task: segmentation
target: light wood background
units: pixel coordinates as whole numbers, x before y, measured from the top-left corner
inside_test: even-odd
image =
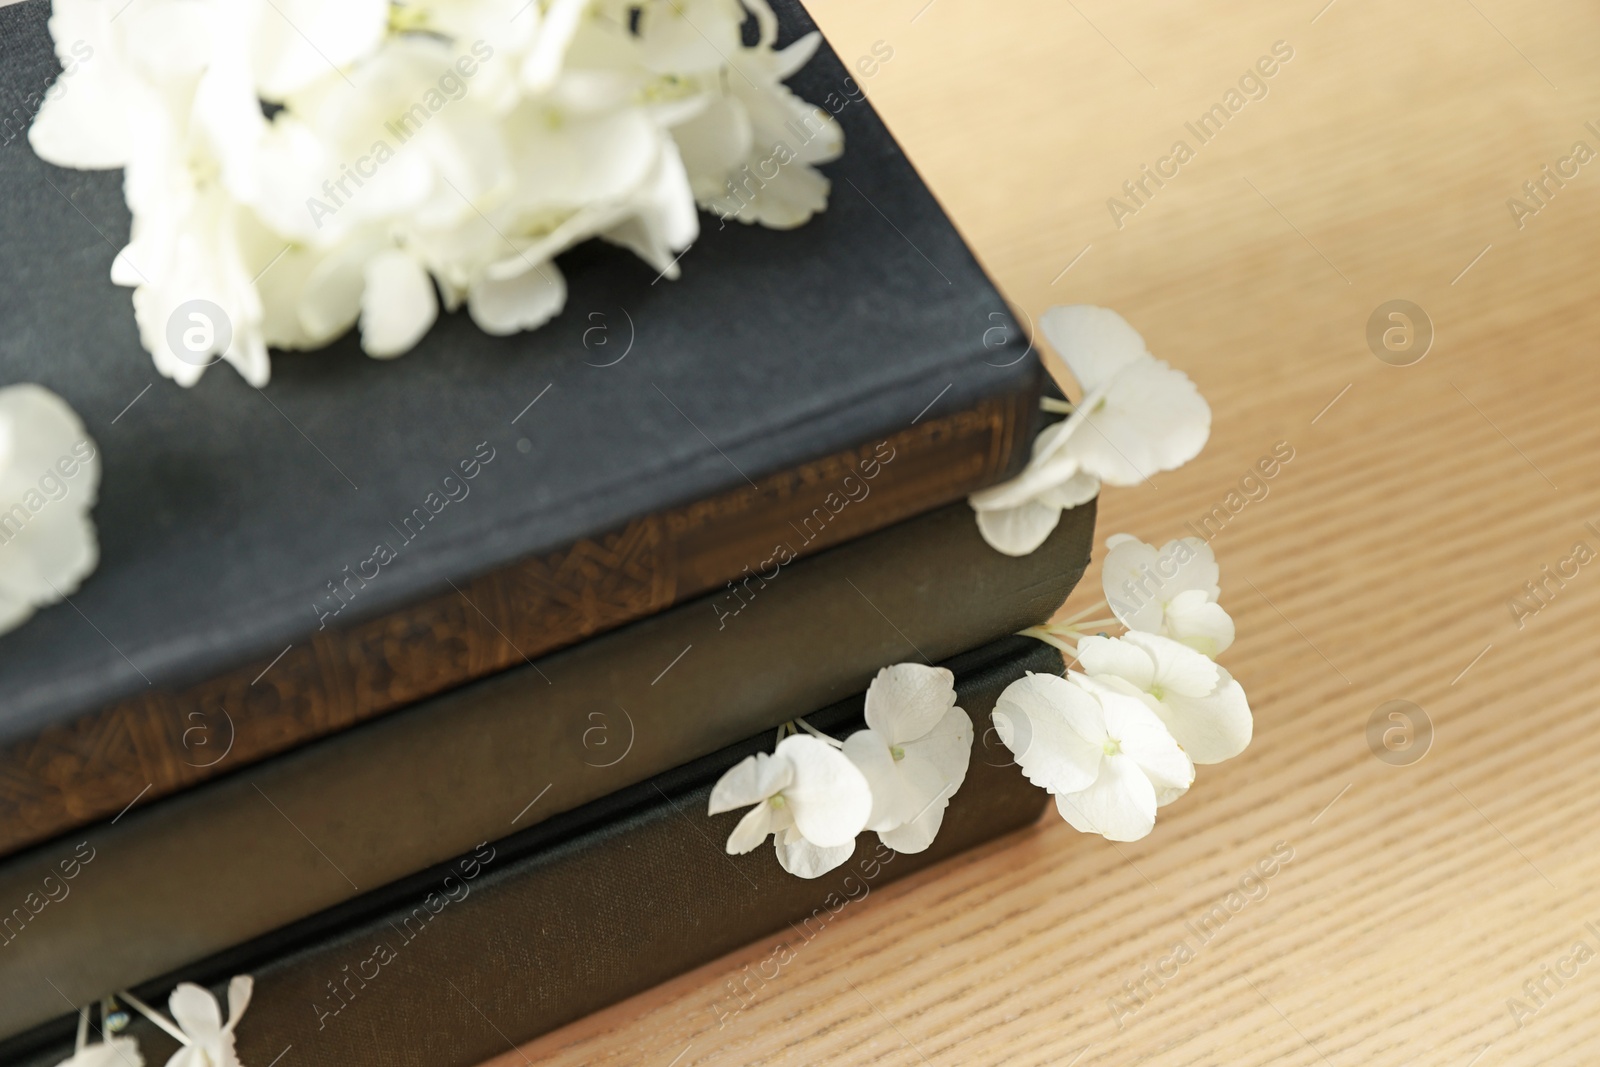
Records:
[[[1600,554],[1600,439],[1596,241],[1600,236],[1600,160],[1590,163],[1519,230],[1505,201],[1581,141],[1600,148],[1600,7],[1592,0],[1519,4],[1509,0],[1248,0],[1130,4],[1098,0],[811,0],[813,9],[847,63],[883,41],[895,56],[863,85],[1015,307],[1034,316],[1055,302],[1113,305],[1143,332],[1151,349],[1197,379],[1216,415],[1208,451],[1185,469],[1102,497],[1102,535],[1126,529],[1153,541],[1181,535],[1281,440],[1296,456],[1214,541],[1241,638],[1222,660],[1246,686],[1256,715],[1255,743],[1239,760],[1207,769],[1144,842],[1120,846],[1076,834],[1052,814],[1041,825],[854,904],[746,1010],[718,1029],[710,1005],[726,996],[724,982],[773,948],[764,942],[502,1057],[494,1065],[1122,1065],[1591,1064],[1600,1059],[1600,954],[1558,985],[1543,970],[1600,941],[1600,781],[1600,558],[1592,561],[1520,628],[1507,603],[1582,540]],[[1295,52],[1256,99],[1119,230],[1105,203],[1180,136],[1279,40]],[[1107,1002],[1144,977],[1280,841],[1294,856],[1219,933],[1118,1025]],[[1395,297],[1419,303],[1438,331],[1431,352],[1412,367],[1380,363],[1364,341],[1368,315]],[[1431,751],[1407,767],[1380,762],[1365,740],[1369,717],[1392,698],[1416,702],[1435,727]],[[1096,569],[1071,605],[1087,606]],[[1540,1005],[1523,986],[1544,979]]]

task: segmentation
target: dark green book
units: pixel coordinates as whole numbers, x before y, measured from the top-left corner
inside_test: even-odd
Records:
[[[429,870],[143,987],[136,993],[157,1002],[181,979],[221,989],[233,974],[253,974],[255,995],[238,1031],[238,1054],[251,1067],[271,1064],[290,1047],[296,1067],[341,1067],[369,1063],[423,1067],[470,1067],[525,1041],[763,937],[776,935],[772,953],[795,952],[873,890],[1038,819],[1048,796],[1025,780],[986,725],[1000,691],[1025,672],[1061,672],[1060,653],[1031,639],[1011,637],[945,661],[956,676],[958,702],[976,724],[971,767],[930,850],[901,856],[864,831],[849,862],[817,880],[801,880],[781,870],[769,845],[742,856],[726,856],[722,846],[741,813],[706,817],[710,790],[725,770],[755,752],[772,750],[769,731],[501,840],[483,844]],[[74,1019],[68,1016],[0,1046],[0,1061],[25,1067],[52,1065],[70,1051]],[[808,716],[819,727],[841,737],[862,726],[859,695]],[[177,1046],[141,1019],[132,1027],[147,1063],[161,1063]],[[747,982],[705,1009],[725,1018],[760,989]]]

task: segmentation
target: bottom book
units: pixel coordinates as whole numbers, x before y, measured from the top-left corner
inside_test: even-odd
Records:
[[[707,817],[711,787],[730,766],[775,744],[771,733],[735,745],[374,892],[134,991],[159,1006],[180,979],[209,985],[226,1004],[223,988],[231,974],[253,974],[255,994],[236,1034],[244,1067],[348,1067],[353,1064],[467,1067],[775,932],[789,929],[800,939],[865,892],[1037,820],[1048,797],[1025,780],[990,727],[989,714],[1004,687],[1027,671],[1061,673],[1060,653],[1030,639],[1011,637],[951,659],[959,702],[974,722],[974,749],[966,781],[952,800],[936,841],[922,854],[898,854],[864,831],[849,862],[814,881],[794,877],[780,869],[770,843],[744,856],[727,856],[723,845],[742,812]],[[0,1045],[0,1063],[54,1065],[71,1054],[75,1018],[65,1017]],[[858,696],[806,717],[815,726],[840,738],[862,725],[863,698]],[[172,1039],[138,1016],[128,1032],[137,1038],[147,1064],[162,1064],[178,1047]]]

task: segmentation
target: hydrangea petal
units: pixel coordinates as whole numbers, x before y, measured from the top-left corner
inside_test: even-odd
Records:
[[[868,782],[872,798],[872,807],[864,828],[881,831],[897,825],[907,816],[901,813],[900,785],[889,743],[880,733],[870,728],[855,732],[843,742],[842,752],[856,765]]]
[[[1199,698],[1169,693],[1155,711],[1191,760],[1199,764],[1218,763],[1237,756],[1249,745],[1253,734],[1253,718],[1244,689],[1226,671],[1219,668],[1220,683],[1212,693]]]
[[[1067,366],[1085,393],[1093,391],[1109,381],[1128,364],[1148,353],[1143,338],[1121,315],[1111,309],[1089,305],[1052,307],[1040,317],[1040,329]]]
[[[1154,665],[1153,684],[1160,689],[1161,694],[1174,693],[1192,697],[1201,697],[1213,691],[1220,681],[1222,669],[1211,660],[1183,643],[1160,635],[1132,632],[1119,639],[1126,644],[1138,648],[1147,655]],[[1140,686],[1148,690],[1151,686]]]
[[[378,249],[366,241],[353,241],[338,245],[310,267],[297,298],[296,318],[312,344],[321,344],[338,336],[359,320],[366,281],[365,263]]]
[[[735,97],[721,97],[712,101],[697,115],[671,130],[689,174],[695,195],[702,200],[716,198],[726,193],[726,175],[737,168],[750,154],[753,142],[753,133],[748,112]]]
[[[55,0],[48,25],[64,72],[47,91],[27,135],[30,145],[41,158],[63,168],[102,169],[125,166],[132,154],[135,132],[128,119],[130,110],[151,105],[140,90],[131,88],[127,71],[113,41],[114,28],[103,5],[96,0]],[[83,59],[81,49],[88,49],[88,60]]]
[[[0,568],[0,594],[28,603],[32,607],[42,607],[76,593],[85,577],[92,573],[99,561],[99,545],[94,525],[80,505],[70,504],[65,500],[46,505],[59,510],[43,511],[18,533],[0,541],[5,557]],[[0,519],[14,521],[7,512]]]
[[[773,831],[772,807],[766,800],[762,800],[749,810],[741,819],[730,834],[725,846],[726,852],[730,855],[740,855],[748,853],[761,844]]]
[[[947,796],[927,806],[921,814],[893,829],[878,832],[879,840],[899,853],[908,854],[920,853],[930,847],[942,825],[942,820],[949,801]]]
[[[98,564],[99,546],[89,510],[96,501],[100,475],[100,456],[77,414],[55,393],[35,384],[21,384],[0,389],[0,634],[22,623],[38,608],[72,594]],[[70,456],[78,469],[72,478],[56,478],[66,486],[64,495],[48,500],[39,491],[41,478],[54,473],[63,456]]]
[[[977,524],[981,535],[990,546],[1007,555],[1015,557],[1026,556],[1043,544],[1059,523],[1062,508],[1032,500],[1018,506],[1001,510],[980,510],[976,512]]]
[[[329,76],[330,67],[342,68],[375,51],[384,38],[389,18],[389,0],[340,0],[334,4],[316,0],[275,0],[261,8],[261,17],[251,33],[256,87],[265,100],[280,101],[316,80]]]
[[[708,815],[715,815],[758,803],[779,792],[792,781],[793,769],[789,761],[762,752],[745,759],[725,772],[713,788],[709,802]]]
[[[1037,499],[1042,503],[1064,509],[1077,507],[1095,498],[1099,493],[1101,486],[1099,479],[1086,471],[1080,470],[1069,478],[1041,491]]]
[[[822,36],[819,31],[813,30],[782,49],[775,50],[773,57],[774,61],[772,73],[780,81],[786,81],[808,63],[821,46]],[[766,15],[771,16],[770,7]]]
[[[505,279],[483,278],[470,287],[468,303],[470,315],[475,323],[487,333],[503,336],[538,327],[560,312],[565,303],[567,292],[563,276],[553,262],[545,261],[513,277]]]
[[[1002,742],[1011,750],[1020,769],[1031,782],[1054,793],[1076,792],[1091,784],[1099,773],[1106,729],[1100,706],[1093,696],[1055,675],[1030,674],[1010,684],[998,699],[991,716]]]
[[[1086,470],[1112,486],[1133,486],[1145,481],[1153,474],[1177,468],[1197,456],[1209,437],[1211,417],[1209,406],[1186,374],[1155,358],[1145,355],[1121,370],[1101,401],[1085,414],[1085,427],[1074,434],[1066,448]]]
[[[1205,593],[1199,590],[1188,590],[1180,593],[1167,604],[1163,628],[1168,635],[1206,656],[1214,658],[1231,646],[1235,638],[1235,625],[1228,613],[1218,604],[1206,598]]]
[[[602,232],[601,236],[632,251],[667,278],[676,279],[680,274],[679,254],[693,243],[699,235],[699,220],[683,163],[674,144],[669,141],[664,144],[654,175],[635,197],[634,212],[618,224]]]
[[[1106,541],[1108,550],[1102,569],[1102,589],[1113,612],[1128,629],[1160,634],[1166,625],[1165,606],[1186,592],[1202,592],[1204,600],[1215,601],[1219,594],[1219,572],[1212,549],[1200,538],[1190,537],[1169,541],[1159,549],[1129,535],[1119,533]]]
[[[72,493],[80,497],[79,506],[91,505],[96,497],[100,476],[99,453],[94,453],[83,422],[66,401],[49,389],[34,383],[21,383],[0,389],[0,499],[8,505],[36,486],[40,477],[51,469],[62,456],[81,446],[90,450],[92,458],[82,461],[83,450],[77,452],[81,467],[72,480]]]
[[[1124,638],[1086,636],[1078,641],[1078,666],[1089,676],[1112,675],[1126,680],[1141,690],[1148,690],[1155,680],[1156,664],[1148,652]]]
[[[795,876],[807,879],[814,879],[835,869],[849,860],[854,851],[854,841],[832,846],[821,846],[792,830],[780,835],[775,842],[778,861],[785,871]]]
[[[210,1044],[220,1040],[222,1033],[222,1021],[220,1007],[215,996],[205,989],[192,983],[179,983],[169,998],[168,1005],[172,1018],[185,1033],[198,1042]]]
[[[722,213],[748,223],[754,222],[771,229],[785,230],[797,228],[826,209],[831,184],[827,178],[808,165],[796,161],[779,168],[774,178],[768,180],[747,200],[742,200],[736,195],[719,198],[716,202],[722,209]]]
[[[127,1037],[111,1037],[101,1042],[89,1044],[56,1067],[144,1067],[145,1061],[139,1050],[137,1040]]]
[[[85,74],[81,85],[66,84],[55,96],[46,96],[28,132],[29,143],[39,157],[57,166],[84,169],[105,169],[125,166],[130,153],[127,124],[121,121],[121,108],[107,106],[104,89],[88,81]]]
[[[1209,600],[1215,601],[1220,594],[1220,569],[1213,550],[1207,541],[1191,536],[1167,542],[1162,548],[1162,553],[1177,561],[1178,574],[1171,584],[1179,592],[1190,590],[1203,591]]]
[[[889,745],[898,745],[924,737],[933,731],[955,704],[954,676],[948,669],[913,663],[900,663],[880,670],[866,691],[864,717],[869,727],[881,735]]]
[[[223,1030],[232,1033],[251,1002],[253,991],[253,978],[248,975],[239,975],[230,979],[227,993],[228,997],[229,1015]]]
[[[360,326],[363,351],[376,358],[391,358],[409,351],[431,327],[437,316],[438,306],[433,283],[426,270],[410,255],[397,249],[389,249],[370,259],[365,266],[365,286],[361,300]]]
[[[530,52],[519,74],[530,93],[546,92],[559,76],[565,55],[580,27],[589,6],[589,0],[551,0]]]
[[[1074,673],[1070,683],[1080,687],[1097,699],[1104,716],[1106,735],[1115,742],[1121,755],[1133,761],[1150,780],[1155,791],[1167,792],[1169,799],[1181,794],[1193,783],[1194,765],[1163,722],[1144,700],[1088,677]]]
[[[768,0],[742,0],[742,5],[756,18],[758,30],[758,46],[772,48],[778,33],[778,19]]]
[[[861,772],[841,751],[810,735],[796,735],[784,739],[777,747],[775,758],[786,759],[794,768],[792,782],[781,791],[794,818],[796,829],[814,844],[826,848],[847,844],[861,832],[872,811],[872,796],[866,779]]]
[[[682,0],[676,3],[652,3],[641,6],[637,31],[644,63],[651,69],[664,74],[688,74],[720,70],[727,62],[727,57],[741,48],[738,23],[725,16],[737,7],[736,0]]]
[[[1102,589],[1109,606],[1120,622],[1131,630],[1159,632],[1162,623],[1164,598],[1160,594],[1166,583],[1159,570],[1160,558],[1156,548],[1126,534],[1107,541],[1108,551],[1102,566]]]
[[[902,825],[915,819],[926,812],[930,806],[946,804],[956,791],[964,778],[965,767],[961,768],[960,778],[946,772],[912,750],[906,750],[903,758],[896,762],[903,793],[910,801],[898,822]]]
[[[942,814],[964,781],[966,766],[959,767],[959,774],[949,773],[912,752],[908,752],[899,763],[900,778],[906,785],[906,796],[914,800],[896,826],[880,832],[880,837],[899,851],[922,851],[933,840],[931,835],[917,848],[902,848],[885,835],[914,826],[918,827],[894,838],[908,845],[920,840],[923,833],[935,834],[942,820]]]
[[[962,708],[952,706],[924,736],[898,744],[898,760],[887,736],[872,728],[856,732],[844,742],[843,752],[863,772],[871,790],[874,807],[865,828],[877,831],[882,837],[916,822],[917,827],[895,836],[905,846],[890,844],[903,852],[926,849],[942,820],[942,812],[963,783],[969,766],[973,736],[971,720]]]
[[[908,754],[913,754],[935,767],[943,778],[952,782],[951,795],[963,783],[970,763],[974,738],[974,728],[970,716],[961,707],[951,707],[930,732],[923,737],[906,742],[903,747]]]
[[[1153,829],[1157,807],[1156,793],[1150,780],[1132,760],[1125,756],[1114,756],[1105,760],[1104,766],[1095,781],[1084,790],[1057,795],[1057,808],[1065,820],[1080,832],[1099,834],[1113,841],[1134,841],[1145,837]]]
[[[1017,476],[1006,482],[979,491],[968,498],[975,511],[1010,509],[1032,499],[1042,492],[1075,476],[1079,469],[1078,460],[1063,452],[1063,446],[1076,426],[1070,418],[1046,427],[1035,438],[1029,463]]]

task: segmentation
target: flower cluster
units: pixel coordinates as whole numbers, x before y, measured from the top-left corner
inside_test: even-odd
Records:
[[[1149,353],[1141,336],[1117,313],[1107,308],[1078,305],[1052,308],[1041,317],[1040,328],[1080,385],[1083,395],[1075,405],[1060,405],[1069,417],[1046,428],[1035,438],[1031,460],[1018,477],[970,497],[982,535],[990,545],[1011,556],[1027,555],[1043,543],[1059,522],[1060,512],[1097,497],[1101,485],[1132,486],[1154,474],[1179,467],[1199,454],[1210,434],[1211,409],[1187,376]]]
[[[1194,781],[1195,765],[1221,762],[1241,753],[1252,737],[1253,719],[1244,690],[1214,659],[1234,642],[1234,623],[1220,604],[1219,569],[1209,544],[1195,537],[1172,541],[1158,549],[1126,534],[1110,537],[1101,579],[1106,601],[1067,620],[1021,631],[1073,654],[1075,667],[1062,676],[1030,674],[1006,687],[991,715],[996,731],[1026,777],[1055,796],[1060,814],[1078,830],[1127,842],[1152,831],[1158,808],[1183,795]],[[725,774],[711,795],[711,815],[753,805],[729,838],[727,852],[741,855],[773,836],[782,867],[802,877],[817,877],[847,860],[862,829],[876,830],[885,844],[902,852],[919,852],[931,845],[950,797],[965,778],[972,740],[971,721],[957,706],[949,671],[904,663],[881,671],[865,697],[867,727],[841,744],[814,732],[782,738],[773,754],[752,756]],[[1041,327],[1085,392],[1077,405],[1047,400],[1045,407],[1069,415],[1038,434],[1030,463],[1015,479],[970,497],[982,535],[991,546],[1016,557],[1033,552],[1052,533],[1063,511],[1095,498],[1102,484],[1128,486],[1193,459],[1209,437],[1211,411],[1188,376],[1150,355],[1136,330],[1109,308],[1056,307],[1042,316]],[[1099,628],[1119,623],[1128,631],[1114,638]],[[1086,619],[1104,608],[1110,617]]]
[[[100,468],[99,453],[76,413],[56,394],[38,385],[22,384],[0,389],[0,634],[21,625],[39,608],[72,594],[97,564],[99,552],[95,528],[88,514],[98,491]]]
[[[235,1048],[235,1030],[250,1002],[253,990],[253,979],[249,976],[235,976],[228,985],[228,1018],[224,1023],[217,998],[204,988],[190,983],[180,983],[168,999],[169,1018],[126,991],[117,995],[178,1042],[180,1047],[167,1061],[166,1067],[242,1067]],[[144,1060],[135,1038],[111,1035],[127,1025],[126,1013],[108,1011],[112,997],[103,1006],[99,1043],[87,1043],[91,1009],[80,1008],[75,1053],[57,1067],[144,1067]]]
[[[1194,765],[1222,762],[1242,752],[1252,738],[1253,718],[1242,686],[1211,658],[1233,642],[1233,622],[1218,603],[1218,568],[1210,546],[1195,537],[1169,543],[1159,550],[1124,534],[1111,538],[1101,582],[1114,617],[1084,622],[1074,621],[1023,631],[1073,653],[1078,667],[1064,677],[1031,674],[1011,684],[1000,697],[992,716],[997,732],[1028,779],[1056,796],[1058,811],[1076,829],[1122,842],[1142,838],[1153,829],[1157,809],[1185,793],[1194,780]],[[1118,621],[1129,629],[1119,638],[1084,631]]]
[[[930,846],[941,825],[946,807],[965,779],[974,737],[970,717],[958,705],[950,670],[903,662],[880,671],[866,692],[865,727],[840,743],[799,722],[808,732],[781,738],[772,754],[752,755],[725,773],[714,788],[708,805],[711,816],[750,806],[727,840],[726,851],[732,855],[745,854],[773,836],[779,862],[792,875],[815,878],[847,862],[854,850],[856,837],[864,830],[874,830],[885,845],[904,853],[918,853]]]
[[[1023,631],[1073,654],[1077,668],[1062,677],[1029,674],[1006,688],[991,718],[1027,778],[1056,796],[1058,810],[1075,828],[1116,840],[1136,840],[1151,832],[1158,808],[1182,795],[1194,781],[1194,764],[1217,763],[1240,753],[1249,743],[1254,722],[1242,687],[1213,659],[1234,641],[1234,623],[1219,604],[1219,570],[1210,546],[1196,537],[1171,542],[1158,549],[1126,534],[1110,537],[1102,574],[1105,603],[1062,623]],[[1189,377],[1149,354],[1141,336],[1116,312],[1095,306],[1054,307],[1041,317],[1041,329],[1084,391],[1077,404],[1045,401],[1045,407],[1068,415],[1037,435],[1031,460],[1020,476],[970,497],[981,533],[990,545],[1010,555],[1026,555],[1042,544],[1059,522],[1061,511],[1094,499],[1102,484],[1129,486],[1194,459],[1209,438],[1211,410]],[[1092,631],[1119,622],[1129,631],[1119,638]],[[1081,621],[1106,606],[1110,618]]]
[[[788,229],[825,207],[829,182],[812,168],[843,150],[838,125],[781,84],[809,59],[821,41],[814,33],[778,50],[776,18],[765,0],[148,0],[131,6],[96,0],[55,0],[50,30],[64,63],[85,46],[94,58],[78,65],[72,91],[49,97],[29,132],[32,146],[48,162],[76,168],[123,168],[133,234],[112,265],[112,280],[131,287],[141,341],[162,373],[188,386],[219,356],[259,387],[270,377],[268,350],[322,347],[359,323],[363,348],[373,357],[395,357],[415,346],[444,308],[465,307],[482,330],[501,335],[538,327],[563,309],[567,289],[553,256],[595,236],[630,249],[667,278],[699,232],[696,203],[727,219]]]

